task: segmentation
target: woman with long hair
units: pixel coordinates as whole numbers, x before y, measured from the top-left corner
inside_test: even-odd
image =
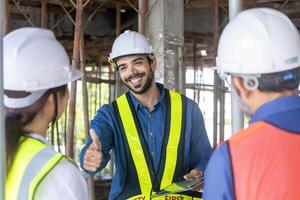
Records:
[[[67,104],[69,98],[68,83],[78,79],[82,74],[78,71],[70,68],[69,59],[65,50],[57,40],[52,32],[48,30],[39,28],[22,28],[11,32],[4,37],[3,42],[4,64],[4,104],[7,112],[5,120],[6,130],[6,155],[7,159],[6,200],[52,200],[56,199],[65,200],[83,200],[88,199],[87,186],[85,180],[72,160],[60,153],[55,152],[50,143],[45,139],[47,130],[50,124],[54,124],[61,116]]]

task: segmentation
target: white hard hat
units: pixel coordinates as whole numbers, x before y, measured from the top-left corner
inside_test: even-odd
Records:
[[[116,39],[113,44],[112,51],[109,58],[110,60],[114,60],[116,58],[128,55],[145,54],[150,54],[154,53],[152,48],[145,37],[141,34],[137,32],[128,30],[125,31],[125,32],[119,35]]]
[[[68,83],[81,77],[81,72],[70,68],[69,58],[64,48],[56,39],[52,31],[39,28],[21,28],[11,32],[5,36],[3,41],[4,69],[4,89],[6,90],[31,92],[31,94],[25,98],[13,98],[4,96],[4,102],[7,107],[16,108],[25,107],[32,104],[41,97],[44,92],[51,88],[57,87]]]
[[[280,12],[269,8],[256,8],[243,11],[236,16],[225,28],[220,38],[218,48],[218,54],[216,59],[217,67],[220,74],[228,74],[255,75],[266,74],[284,71],[299,67],[300,65],[300,41],[299,32],[287,16]]]

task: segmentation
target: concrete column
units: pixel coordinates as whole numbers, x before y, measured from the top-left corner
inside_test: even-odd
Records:
[[[180,92],[184,92],[182,60],[183,53],[182,53],[184,42],[184,5],[182,0],[148,0],[148,10],[149,14],[147,17],[145,25],[146,25],[146,36],[150,38],[150,42],[156,53],[158,64],[158,68],[156,72],[156,78],[157,82],[163,83],[167,88],[179,90]]]

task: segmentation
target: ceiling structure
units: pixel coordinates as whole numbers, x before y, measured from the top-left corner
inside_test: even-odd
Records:
[[[85,43],[85,50],[87,63],[97,65],[105,64],[108,54],[117,31],[116,24],[117,9],[120,9],[120,26],[118,31],[129,29],[138,30],[138,0],[83,0],[84,9],[83,16],[83,20]],[[208,67],[213,65],[214,61],[216,41],[219,34],[228,21],[228,0],[184,0],[185,12],[185,67]],[[5,0],[8,2],[6,20],[7,31],[20,27],[29,26],[46,27],[53,30],[58,38],[61,40],[70,53],[72,52],[74,36],[74,26],[76,15],[76,0]],[[289,16],[300,31],[300,0],[244,0],[243,5],[243,9],[255,7],[271,7],[281,10]],[[217,2],[219,19],[215,20],[214,3]],[[47,12],[47,18],[43,20],[41,16],[43,12]],[[151,12],[151,5],[148,11]]]

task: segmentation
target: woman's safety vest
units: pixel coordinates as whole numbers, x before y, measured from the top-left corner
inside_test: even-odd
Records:
[[[162,145],[161,156],[158,172],[155,171],[152,159],[145,139],[143,135],[140,123],[131,101],[129,93],[127,93],[121,96],[113,103],[119,127],[122,133],[122,137],[125,145],[125,150],[127,166],[127,175],[126,182],[121,195],[128,195],[118,197],[119,199],[142,200],[149,200],[151,195],[183,177],[183,162],[185,135],[185,127],[186,97],[176,92],[165,89],[166,109],[166,117],[164,137]],[[174,200],[197,199],[184,195],[175,194],[156,198],[154,199]]]
[[[48,173],[58,164],[61,159],[65,158],[65,156],[61,154],[56,152],[52,149],[42,142],[36,139],[29,137],[22,137],[19,143],[18,149],[11,167],[8,173],[6,183],[6,193],[5,195],[7,200],[33,200],[37,188],[39,184]]]
[[[236,200],[253,199],[257,200],[278,199],[286,199],[293,200],[300,199],[300,159],[299,155],[300,149],[300,137],[299,133],[291,133],[265,122],[257,122],[250,125],[248,129],[243,130],[231,138],[228,143],[232,167],[232,172],[234,188],[233,191]]]

